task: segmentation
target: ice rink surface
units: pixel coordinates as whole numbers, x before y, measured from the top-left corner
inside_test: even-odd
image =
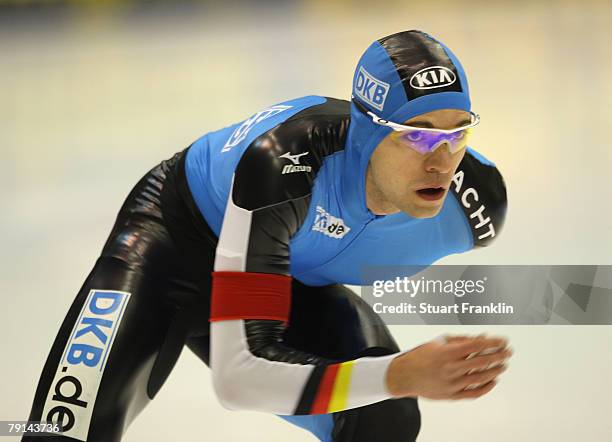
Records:
[[[609,132],[612,121],[612,3],[604,1],[496,2],[307,2],[228,5],[225,9],[210,5],[183,9],[123,10],[119,5],[29,16],[0,10],[0,149],[2,153],[0,237],[0,343],[3,353],[0,368],[0,420],[26,419],[47,352],[70,303],[96,259],[124,198],[143,173],[204,133],[243,119],[262,107],[297,96],[316,94],[348,99],[355,64],[362,51],[375,39],[405,29],[421,29],[441,39],[459,56],[469,76],[473,107],[483,119],[470,144],[498,165],[508,185],[509,210],[504,231],[490,248],[448,257],[441,264],[612,264],[612,149]],[[515,354],[497,389],[476,401],[448,402],[420,400],[423,422],[419,442],[606,441],[612,433],[609,396],[612,389],[612,326],[393,326],[392,331],[404,350],[446,333],[490,332],[509,336]],[[126,433],[125,442],[178,440],[274,442],[315,440],[310,435],[274,417],[260,413],[226,411],[215,400],[208,369],[186,349],[167,383]]]

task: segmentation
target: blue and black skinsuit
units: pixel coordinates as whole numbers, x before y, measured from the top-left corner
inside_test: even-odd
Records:
[[[414,441],[421,427],[417,398],[392,398],[385,385],[386,368],[401,351],[383,323],[367,304],[342,284],[362,284],[360,273],[364,265],[428,265],[444,256],[486,245],[500,233],[507,208],[504,182],[495,165],[469,147],[458,168],[439,215],[418,220],[403,212],[385,216],[371,214],[365,203],[365,173],[371,153],[391,129],[376,124],[349,101],[310,95],[271,106],[234,125],[207,134],[145,175],[128,196],[101,254],[70,309],[52,347],[37,388],[30,420],[60,421],[66,430],[60,440],[118,441],[133,418],[160,389],[185,344],[211,368],[213,385],[221,404],[231,409],[248,409],[274,413],[312,432],[321,441]],[[468,87],[462,67],[447,47],[421,31],[406,31],[375,41],[361,57],[353,80],[353,98],[380,117],[400,123],[422,113],[448,108],[470,111]]]

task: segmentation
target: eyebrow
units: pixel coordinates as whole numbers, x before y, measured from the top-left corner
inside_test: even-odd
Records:
[[[414,122],[411,122],[405,123],[405,125],[418,127],[429,128],[435,128],[435,127],[431,122],[425,121],[418,121]],[[458,125],[453,128],[455,128],[463,126],[471,123],[471,120],[462,120]]]

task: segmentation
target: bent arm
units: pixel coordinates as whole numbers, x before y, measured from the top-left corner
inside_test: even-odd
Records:
[[[211,329],[213,384],[220,402],[229,409],[244,409],[291,415],[332,413],[381,401],[392,397],[385,385],[385,377],[388,365],[397,355],[378,357],[367,357],[344,362],[334,362],[285,346],[280,339],[284,327],[281,321],[259,320],[229,320],[213,322]]]
[[[371,404],[391,397],[384,384],[387,367],[396,354],[382,357],[366,357],[348,361],[330,360],[286,346],[281,338],[290,314],[291,280],[289,274],[289,238],[299,227],[305,216],[309,199],[297,198],[251,210],[239,207],[232,196],[228,202],[216,254],[211,306],[211,365],[215,390],[221,403],[228,408],[253,410],[282,414],[315,414],[328,413]]]

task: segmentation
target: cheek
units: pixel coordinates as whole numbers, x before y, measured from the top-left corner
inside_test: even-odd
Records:
[[[386,151],[385,161],[387,169],[394,172],[398,175],[405,177],[413,177],[423,166],[423,156],[410,148],[398,146],[394,146],[394,148]]]
[[[423,156],[416,152],[403,146],[398,146],[391,142],[385,142],[375,151],[371,158],[372,171],[378,185],[387,195],[405,196],[413,182],[417,182],[422,179],[424,163]]]
[[[381,189],[392,200],[396,202],[410,198],[414,184],[418,180],[419,176],[418,167],[405,156],[396,156],[393,160],[385,161],[384,166],[377,171],[377,180]]]

